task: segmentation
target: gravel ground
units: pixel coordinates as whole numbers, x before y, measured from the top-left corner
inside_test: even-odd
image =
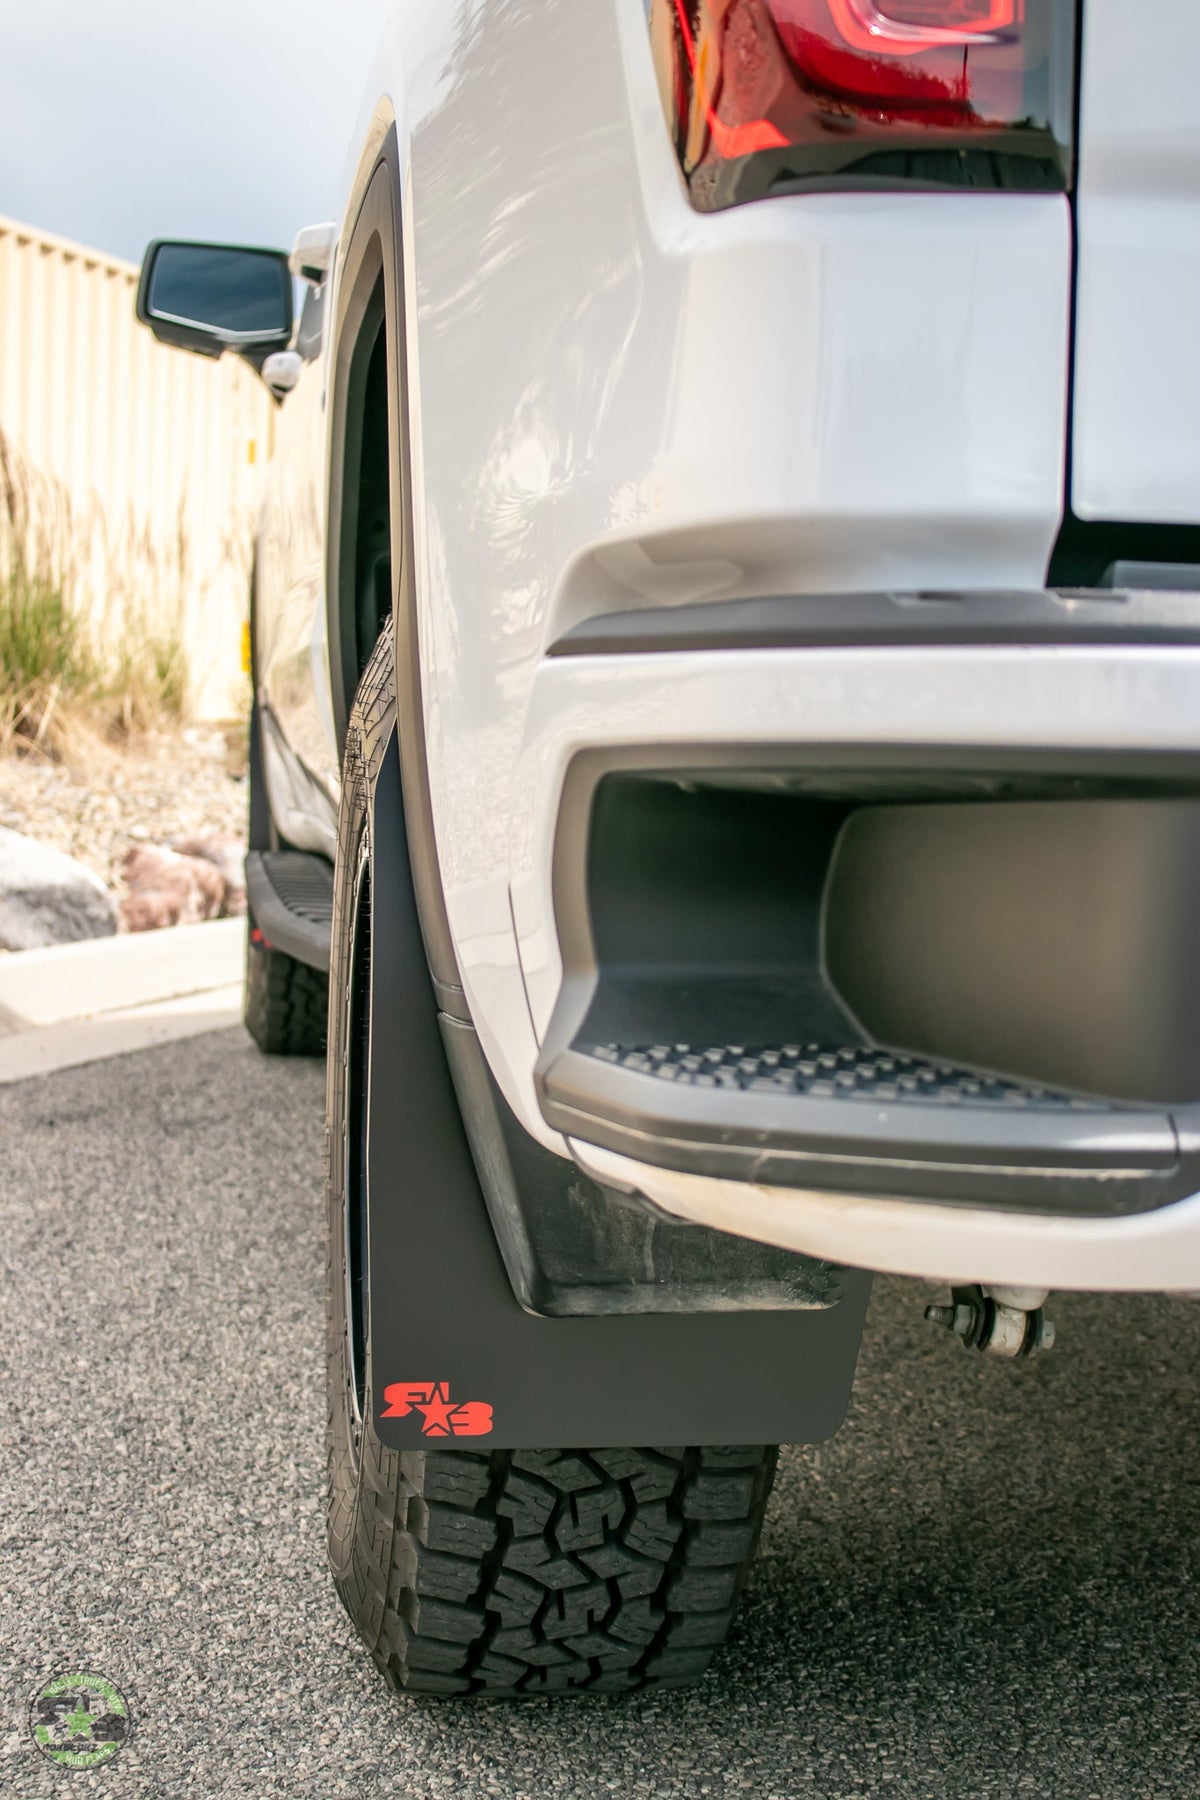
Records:
[[[31,757],[0,756],[0,824],[72,855],[94,870],[116,896],[122,891],[121,864],[125,851],[136,841],[168,846],[191,837],[214,835],[243,841],[247,832],[248,784],[225,730],[191,726],[177,734],[149,741],[136,749],[120,751],[96,744],[86,761],[82,756],[71,766]]]
[[[322,1070],[258,1059],[240,1033],[225,1033],[21,1085],[0,1093],[6,1177],[0,1197],[3,1314],[0,1330],[0,1522],[5,1590],[0,1616],[0,1793],[33,1800],[74,1790],[117,1796],[247,1796],[247,1800],[597,1796],[832,1800],[859,1795],[1066,1800],[1190,1800],[1199,1792],[1200,1490],[1195,1464],[1200,1308],[1184,1301],[1058,1297],[1059,1349],[1021,1369],[973,1358],[920,1321],[924,1293],[900,1281],[877,1285],[851,1420],[831,1446],[786,1453],[756,1571],[727,1654],[698,1690],[638,1700],[437,1705],[394,1701],[355,1644],[322,1568],[321,1253],[319,1243]],[[137,1735],[115,1763],[96,1774],[59,1774],[30,1745],[23,1717],[30,1693],[49,1673],[74,1666],[109,1675],[133,1702]]]

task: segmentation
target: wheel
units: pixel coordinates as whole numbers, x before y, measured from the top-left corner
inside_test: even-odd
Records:
[[[243,1015],[246,1028],[260,1049],[267,1055],[322,1056],[326,1052],[328,981],[326,975],[267,944],[250,915],[248,919],[246,966],[243,1000]]]
[[[248,929],[242,1017],[250,1035],[265,1055],[318,1056],[326,1052],[329,977],[266,943],[250,910],[247,919]],[[271,818],[262,763],[261,725],[257,698],[251,710],[249,768],[250,796],[250,848],[258,851],[279,847]],[[253,646],[255,602],[252,583],[250,607],[251,642]]]
[[[371,877],[367,798],[393,726],[396,687],[390,626],[367,667],[348,727],[335,887],[333,982],[329,1067],[328,1436],[328,1550],[337,1591],[379,1668],[397,1690],[426,1694],[596,1692],[685,1684],[703,1673],[728,1630],[737,1593],[751,1560],[774,1476],[775,1447],[395,1452],[380,1441],[372,1423],[365,1241],[366,1074],[369,1031]]]

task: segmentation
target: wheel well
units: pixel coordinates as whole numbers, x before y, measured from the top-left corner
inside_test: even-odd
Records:
[[[340,534],[336,563],[341,573],[331,623],[337,634],[344,719],[348,716],[360,679],[392,610],[393,594],[389,399],[390,375],[383,276],[381,272],[363,314],[349,360],[345,430],[342,446]]]
[[[391,607],[395,625],[395,689],[398,739],[404,748],[404,804],[409,857],[428,958],[442,1009],[454,1018],[468,1017],[440,879],[429,786],[418,653],[409,454],[404,271],[400,198],[403,188],[398,140],[394,125],[387,133],[340,260],[326,394],[331,434],[327,558],[328,641],[331,702],[339,748],[344,748],[349,714],[361,672]],[[384,518],[392,547],[387,557]]]

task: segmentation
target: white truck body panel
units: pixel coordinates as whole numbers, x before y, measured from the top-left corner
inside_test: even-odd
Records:
[[[1070,286],[1070,217],[1066,197],[1009,195],[816,195],[701,216],[691,208],[665,131],[641,0],[574,8],[542,0],[523,8],[481,7],[468,34],[428,12],[397,10],[389,69],[397,118],[410,121],[405,216],[410,306],[411,430],[422,671],[435,830],[446,899],[469,1003],[503,1092],[531,1132],[546,1134],[531,1102],[529,1024],[513,933],[509,893],[526,826],[516,774],[534,685],[550,642],[578,619],[620,607],[770,592],[849,591],[892,586],[1040,586],[1059,522],[1064,474]],[[775,685],[765,670],[756,714],[770,735]],[[706,727],[723,732],[719,699]]]
[[[1074,373],[1073,506],[1080,518],[1200,524],[1200,154],[1200,9],[1185,0],[1171,0],[1150,10],[1123,0],[1087,0],[1084,12],[1077,218],[1078,280]]]

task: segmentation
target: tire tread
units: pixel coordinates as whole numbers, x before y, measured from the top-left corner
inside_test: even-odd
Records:
[[[323,1057],[326,1047],[329,983],[324,972],[313,968],[270,946],[254,943],[252,937],[248,940],[243,1016],[247,1031],[265,1055]],[[253,933],[253,919],[248,922]]]
[[[394,1476],[361,1492],[351,1564],[338,1584],[341,1597],[392,1687],[412,1694],[508,1694],[594,1693],[677,1686],[701,1677],[727,1635],[737,1594],[750,1563],[774,1473],[776,1449],[762,1446],[739,1454],[734,1468],[707,1449],[474,1453],[452,1450],[381,1453]],[[708,1522],[719,1499],[720,1537]],[[637,1486],[652,1488],[655,1499],[640,1500]]]

